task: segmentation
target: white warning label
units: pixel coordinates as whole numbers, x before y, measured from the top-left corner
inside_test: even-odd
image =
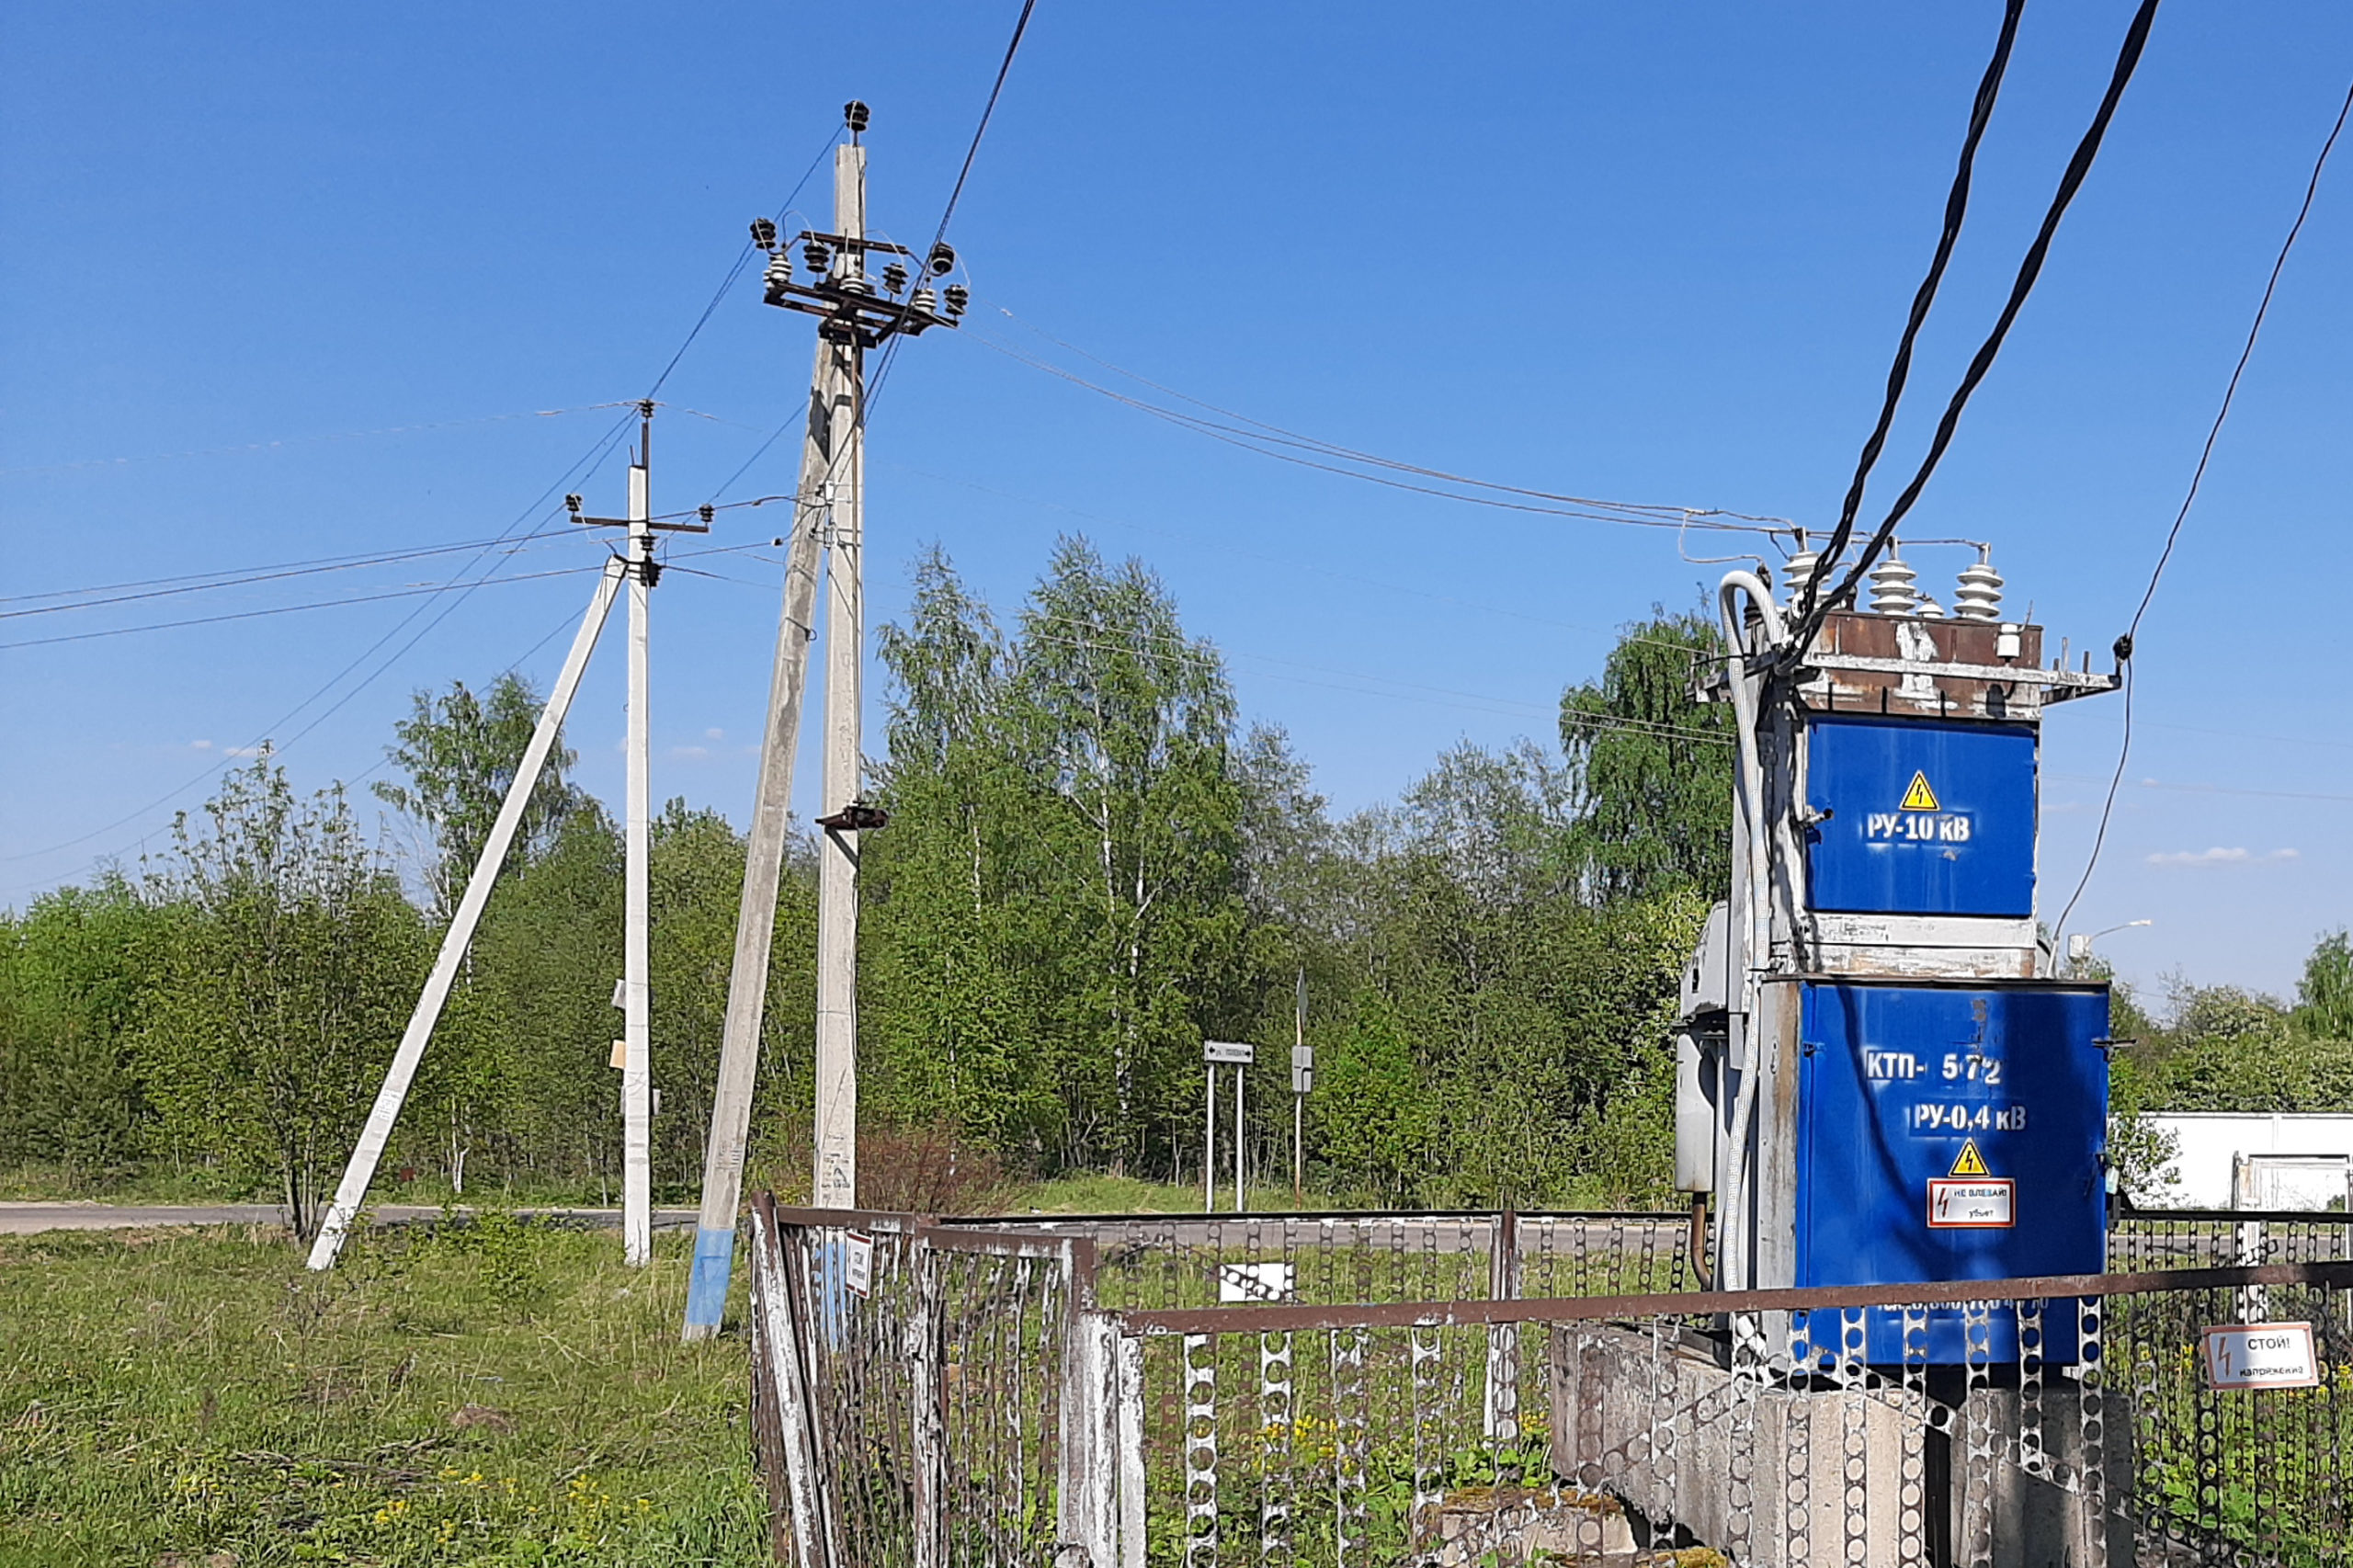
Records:
[[[2015,1225],[2014,1182],[2008,1177],[1931,1178],[1927,1184],[1927,1223],[1930,1228],[2009,1228]]]

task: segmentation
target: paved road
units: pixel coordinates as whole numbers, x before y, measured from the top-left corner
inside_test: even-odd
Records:
[[[0,1234],[27,1234],[57,1230],[100,1230],[232,1224],[285,1224],[285,1210],[277,1205],[117,1205],[78,1202],[0,1202]],[[618,1209],[538,1209],[516,1210],[518,1214],[564,1220],[590,1225],[619,1227],[621,1216]],[[387,1205],[370,1210],[378,1224],[394,1224],[438,1218],[442,1210],[437,1206]],[[692,1229],[698,1219],[696,1210],[655,1210],[653,1221],[656,1230]]]

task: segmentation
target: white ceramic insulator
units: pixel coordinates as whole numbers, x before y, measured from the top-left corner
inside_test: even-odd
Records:
[[[1954,612],[1961,619],[1987,621],[1997,621],[2005,578],[1987,562],[1982,561],[1962,570],[1958,576]]]
[[[1919,596],[1918,606],[1915,613],[1922,619],[1946,619],[1946,612],[1943,607],[1931,597],[1924,593]]]
[[[1782,581],[1787,593],[1787,606],[1793,610],[1820,555],[1812,550],[1802,550],[1789,559],[1782,568]]]
[[[1918,599],[1914,587],[1917,574],[1900,558],[1891,555],[1873,567],[1870,574],[1872,594],[1870,608],[1874,613],[1885,615],[1910,615],[1916,612]]]

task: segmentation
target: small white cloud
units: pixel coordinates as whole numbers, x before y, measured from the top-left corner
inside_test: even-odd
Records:
[[[683,745],[670,747],[669,754],[672,757],[693,759],[706,758],[710,756],[709,748],[699,745]]]
[[[2201,851],[2182,850],[2150,854],[2146,858],[2151,865],[2185,867],[2237,865],[2280,862],[2298,858],[2300,852],[2293,847],[2284,847],[2258,854],[2245,847],[2212,846]]]
[[[711,741],[720,741],[724,739],[724,730],[719,727],[710,727],[705,732],[705,738]]]
[[[198,739],[190,743],[191,748],[200,751],[210,750],[214,744],[210,739]]]

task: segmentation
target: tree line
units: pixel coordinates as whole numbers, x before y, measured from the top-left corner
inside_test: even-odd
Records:
[[[1256,1040],[1246,1143],[1262,1173],[1289,1165],[1289,1051],[1299,994],[1319,1064],[1304,1138],[1313,1184],[1347,1200],[1458,1205],[1652,1202],[1670,1197],[1673,1016],[1678,971],[1726,869],[1732,749],[1725,710],[1688,700],[1691,668],[1719,647],[1707,618],[1658,611],[1627,629],[1595,678],[1563,690],[1556,736],[1497,748],[1457,744],[1387,806],[1336,816],[1280,730],[1243,724],[1226,665],[1147,569],[1064,539],[1007,624],[933,551],[916,563],[907,612],[878,637],[891,697],[868,792],[891,824],[864,836],[860,979],[861,1115],[880,1126],[952,1131],[949,1142],[1028,1175],[1091,1171],[1199,1180],[1203,1039]],[[0,1167],[36,1167],[77,1187],[165,1174],[213,1191],[271,1191],[306,1224],[338,1172],[537,716],[538,694],[515,675],[415,696],[373,790],[392,822],[371,835],[340,786],[301,798],[266,752],[176,824],[171,849],[0,916]],[[404,1112],[386,1169],[458,1189],[609,1197],[620,1169],[618,1075],[609,1068],[622,905],[620,835],[555,749]],[[654,824],[652,958],[656,1192],[689,1198],[699,1175],[743,869],[742,838],[722,814],[672,801]],[[2119,1074],[2133,1105],[2245,1094],[2245,1080],[2213,1064],[2266,1030],[2321,1042],[2353,1035],[2343,937],[2316,952],[2301,1008],[2189,991]],[[805,1156],[813,1051],[814,858],[804,842],[789,859],[779,911],[755,1124],[755,1159],[782,1184]],[[2353,1054],[2319,1048],[2286,1098],[2353,1100]]]

